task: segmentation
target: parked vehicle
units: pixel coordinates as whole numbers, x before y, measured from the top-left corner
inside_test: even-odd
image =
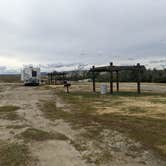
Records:
[[[22,70],[21,75],[21,79],[24,83],[25,87],[27,85],[37,86],[40,85],[41,81],[41,75],[40,68],[28,67],[26,67]]]

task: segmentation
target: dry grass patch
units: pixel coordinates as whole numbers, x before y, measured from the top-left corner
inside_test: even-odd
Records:
[[[60,92],[57,94],[62,97],[65,102],[69,104],[71,111],[66,115],[66,113],[62,111],[61,114],[65,114],[61,118],[70,123],[74,127],[78,128],[78,129],[83,127],[87,130],[86,137],[92,140],[98,139],[97,135],[100,135],[100,132],[104,129],[111,129],[119,131],[140,142],[147,147],[152,149],[160,154],[166,158],[165,150],[160,147],[166,147],[166,118],[160,119],[157,117],[152,117],[159,103],[153,105],[153,107],[147,107],[143,105],[138,106],[130,105],[130,101],[134,104],[134,102],[142,101],[146,99],[146,102],[150,103],[152,98],[165,98],[166,95],[147,93],[139,95],[136,93],[130,93],[126,92],[112,95],[112,96],[108,95],[104,95],[82,92],[73,92],[68,95],[64,93]],[[101,110],[105,108],[105,106],[111,109],[118,109],[121,111],[115,112],[115,111],[108,114],[97,114],[98,109],[96,107],[96,101]],[[125,102],[128,100],[129,106],[125,103],[121,102],[121,106],[114,104],[110,104],[112,103],[116,103],[116,101],[123,101],[123,98]],[[164,106],[159,108],[163,109],[160,111],[162,112],[166,111]],[[90,129],[95,127],[95,132]],[[110,103],[105,102],[110,100]],[[161,102],[160,105],[164,105]]]
[[[136,114],[145,113],[149,110],[144,109],[146,108],[135,106],[129,106],[131,107],[126,107],[121,109],[121,110],[129,113],[130,114]]]
[[[151,99],[151,102],[155,104],[166,104],[166,98],[155,98]]]
[[[20,109],[20,107],[9,105],[7,106],[0,106],[0,118],[10,120],[17,120],[21,118],[17,115],[16,111],[19,109]]]
[[[94,141],[98,142],[101,138],[97,137],[99,136],[101,131],[102,131],[102,128],[97,128],[96,125],[95,121],[92,119],[96,117],[94,116],[93,116],[95,108],[91,106],[91,100],[96,101],[92,99],[87,94],[88,100],[84,100],[84,97],[80,96],[68,96],[70,101],[65,101],[70,104],[71,111],[65,111],[62,109],[57,108],[55,101],[44,102],[42,107],[41,108],[42,112],[44,113],[45,117],[50,119],[51,120],[63,119],[65,121],[71,124],[72,128],[77,129],[86,128],[87,133],[82,133],[77,137],[81,136],[84,139],[90,141]],[[102,161],[103,162],[107,163],[111,158],[111,153],[110,155],[109,150],[103,150],[103,147],[99,147],[97,148],[100,152],[100,154],[96,153],[93,152],[95,151],[90,151],[90,154],[84,155],[83,156],[83,157],[86,161],[90,163],[94,163],[100,165]],[[79,142],[79,139],[75,140],[72,140],[71,143],[77,150],[84,153],[88,150],[88,148],[83,142]],[[81,104],[79,103],[78,105],[76,98],[80,98],[78,99],[81,100]]]
[[[5,128],[10,129],[20,129],[28,127],[27,125],[9,125]]]
[[[29,151],[27,146],[23,144],[13,143],[1,143],[0,146],[0,166],[34,166],[35,164],[36,163],[34,159],[31,155]]]
[[[56,106],[56,102],[54,101],[42,101],[42,105],[40,105],[40,108],[43,113],[45,117],[53,121],[55,120],[64,118],[68,116],[68,113],[63,111],[62,109]]]
[[[60,133],[56,132],[57,133],[53,132],[55,133],[48,132],[41,130],[33,128],[29,128],[23,132],[19,135],[16,137],[24,139],[26,142],[33,141],[41,141],[52,140],[56,139],[57,140],[68,140],[68,138],[64,135]]]
[[[89,128],[85,133],[80,133],[77,137],[77,138],[72,141],[71,140],[71,144],[75,147],[75,149],[81,153],[84,160],[88,163],[92,163],[96,165],[96,166],[106,164],[108,164],[110,160],[111,161],[113,157],[112,154],[112,150],[110,146],[108,146],[107,142],[104,141],[104,137],[106,137],[101,133],[102,129],[103,128],[93,127]]]

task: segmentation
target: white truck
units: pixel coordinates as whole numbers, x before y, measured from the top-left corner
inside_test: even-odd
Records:
[[[22,70],[21,75],[21,79],[24,83],[24,85],[29,85],[36,86],[40,85],[41,79],[41,75],[40,68],[28,67],[26,67]]]

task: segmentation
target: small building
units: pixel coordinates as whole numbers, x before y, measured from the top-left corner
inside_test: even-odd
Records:
[[[21,75],[21,81],[25,82],[24,83],[24,85],[31,85],[36,86],[40,85],[41,81],[41,75],[40,68],[28,67],[26,67],[22,70]]]

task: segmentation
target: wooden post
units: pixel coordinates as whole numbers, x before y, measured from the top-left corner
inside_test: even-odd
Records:
[[[54,86],[54,71],[52,74],[52,83]]]
[[[53,78],[53,73],[51,73],[51,84],[52,86]]]
[[[51,72],[49,75],[49,85],[51,85]]]
[[[113,73],[112,69],[113,63],[111,61],[110,66],[110,94],[113,94]]]
[[[56,85],[56,73],[54,73],[54,85]]]
[[[50,86],[50,73],[48,73],[48,83]]]
[[[64,88],[65,86],[68,94],[69,92],[69,88],[71,85],[71,84],[66,82],[64,85]]]
[[[92,73],[93,85],[93,92],[97,92],[96,91],[95,78],[95,65],[94,67],[93,65],[92,70],[93,68]]]
[[[67,86],[67,93],[69,93],[69,86]]]
[[[65,80],[65,74],[63,72],[63,83]]]
[[[49,86],[51,83],[51,73],[49,73]]]
[[[117,69],[116,74],[117,87],[117,92],[119,92],[119,71]]]
[[[54,73],[52,73],[52,86],[54,83]]]
[[[137,67],[138,67],[137,71],[138,69],[137,74],[137,91],[139,95],[141,93],[141,89],[140,76],[140,64],[138,62]]]

